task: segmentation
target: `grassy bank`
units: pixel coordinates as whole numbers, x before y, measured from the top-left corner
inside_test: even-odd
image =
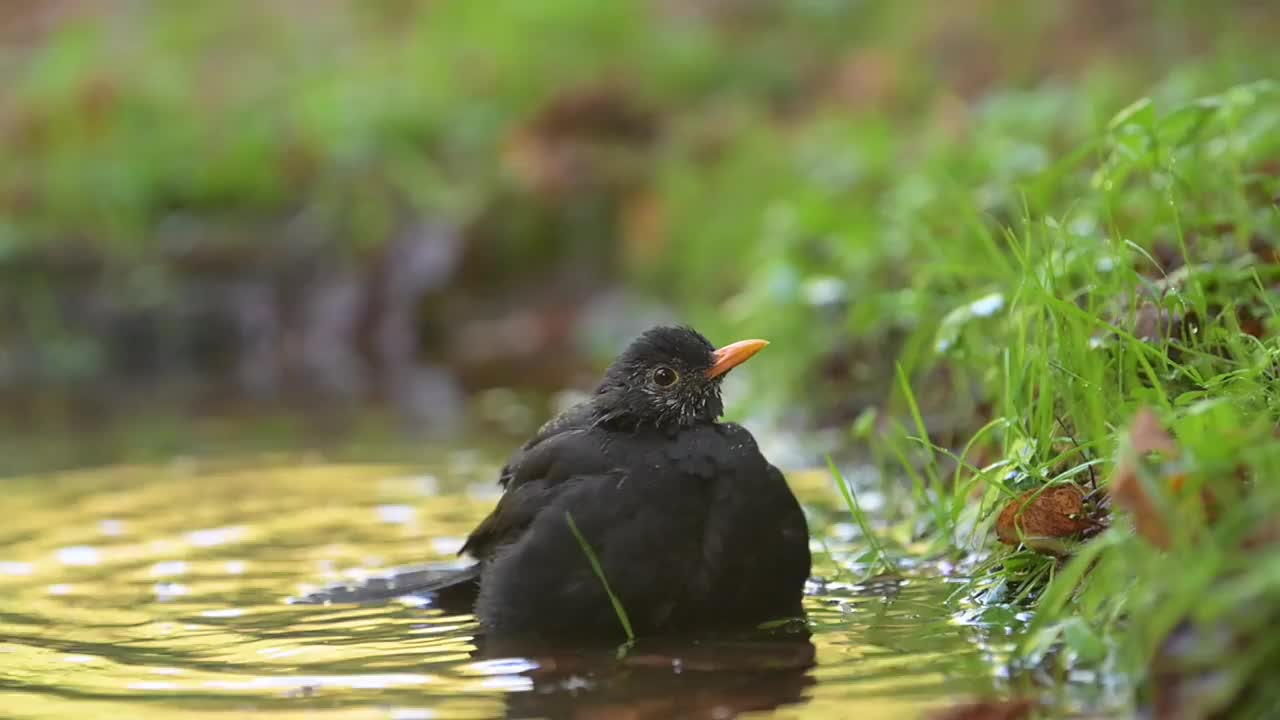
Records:
[[[901,542],[925,542],[941,556],[980,558],[968,593],[982,607],[1023,606],[1037,610],[1019,662],[1065,680],[1069,669],[1091,668],[1124,673],[1139,683],[1135,702],[1163,717],[1257,717],[1279,699],[1265,679],[1280,662],[1280,639],[1267,629],[1280,617],[1280,455],[1275,306],[1280,297],[1280,173],[1280,92],[1271,82],[1258,82],[1187,100],[1139,99],[1112,116],[1094,137],[1071,151],[1043,153],[1037,171],[1016,182],[989,181],[1008,203],[994,210],[969,201],[974,186],[939,192],[915,219],[930,228],[927,252],[917,247],[904,290],[919,318],[900,346],[895,400],[863,417],[891,476],[906,468],[909,488],[889,487],[906,509],[884,531]],[[938,434],[918,401],[922,393],[941,398],[968,419]]]
[[[967,595],[982,615],[1009,619],[1009,607],[1036,611],[1012,670],[1064,681],[1090,670],[1133,681],[1132,704],[1160,718],[1260,717],[1280,700],[1266,680],[1280,661],[1280,641],[1268,629],[1280,616],[1280,502],[1275,305],[1280,296],[1280,99],[1271,66],[1249,64],[1184,62],[1141,95],[1125,95],[1122,72],[990,94],[951,117],[942,106],[934,120],[905,133],[889,116],[818,113],[790,132],[742,133],[705,184],[694,186],[677,166],[661,186],[683,256],[664,271],[691,296],[719,290],[728,298],[705,315],[710,325],[746,326],[799,353],[771,358],[784,395],[810,397],[820,416],[870,444],[885,473],[890,512],[873,520],[890,543],[974,563]],[[741,208],[735,213],[706,213],[708,206]],[[735,254],[718,250],[744,237]]]

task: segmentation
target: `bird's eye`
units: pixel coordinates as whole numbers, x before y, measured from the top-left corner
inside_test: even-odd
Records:
[[[660,387],[667,388],[672,386],[678,381],[678,374],[669,367],[663,366],[656,369],[653,374],[653,381]]]

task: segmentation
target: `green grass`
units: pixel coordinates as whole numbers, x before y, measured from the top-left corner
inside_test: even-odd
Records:
[[[1280,244],[1280,174],[1272,163],[1280,158],[1280,87],[1264,80],[1166,106],[1145,98],[1119,111],[1094,138],[1015,186],[1018,213],[999,223],[970,208],[951,206],[952,229],[915,271],[913,290],[936,303],[954,303],[952,312],[924,311],[898,362],[916,375],[897,387],[896,417],[877,440],[899,459],[914,492],[902,512],[914,518],[938,555],[979,556],[968,591],[977,601],[1034,607],[1036,616],[1021,645],[1019,662],[1057,669],[1093,666],[1135,680],[1135,704],[1154,703],[1160,691],[1187,690],[1205,673],[1215,673],[1216,689],[1190,693],[1203,715],[1218,709],[1239,717],[1276,698],[1265,679],[1280,660],[1280,645],[1266,628],[1280,616],[1280,536],[1258,539],[1280,528],[1280,408],[1276,383],[1280,358],[1273,309],[1280,298],[1280,268],[1268,254]],[[1093,511],[1111,527],[1095,538],[1063,544],[1064,560],[997,544],[990,530],[1000,509],[1019,493],[1057,483],[1074,482],[1101,500],[1125,457],[1138,461],[1137,478],[1170,531],[1171,545],[1162,549],[1137,530],[1121,503]],[[932,438],[916,397],[945,367],[949,393],[963,390],[980,400],[970,418],[971,438],[953,447]],[[1180,447],[1179,457],[1145,461],[1129,448],[1129,423],[1140,407],[1154,408]],[[1170,333],[1148,337],[1156,309],[1179,319]],[[1216,498],[1218,517],[1210,523],[1199,488]],[[1168,641],[1182,633],[1196,652]],[[981,465],[968,461],[979,447],[986,451]],[[969,312],[976,301],[994,312]],[[1187,490],[1171,489],[1179,477]]]
[[[836,482],[840,493],[845,502],[850,514],[859,527],[863,541],[870,547],[872,570],[879,569],[888,574],[896,573],[896,569],[883,544],[874,530],[868,516],[858,503],[855,489],[844,477],[829,455],[826,463]]]
[[[1130,46],[1088,36],[1098,55],[1072,82],[1035,86],[1033,78],[1052,74],[1055,58],[1041,52],[1046,38],[1055,38],[1063,9],[1050,4],[1035,12],[948,10],[921,1],[879,6],[840,1],[779,4],[737,17],[694,18],[638,0],[605,3],[565,0],[530,5],[506,0],[495,4],[338,3],[304,18],[234,3],[190,7],[146,3],[115,15],[72,18],[34,44],[0,50],[10,96],[0,140],[0,198],[6,206],[0,255],[74,241],[103,248],[121,262],[145,260],[164,221],[176,215],[231,224],[251,244],[254,223],[309,207],[334,231],[334,250],[357,255],[384,243],[401,206],[469,221],[512,191],[511,174],[500,158],[512,132],[561,94],[608,79],[660,116],[665,134],[643,175],[653,175],[678,242],[654,269],[705,302],[708,292],[734,293],[765,257],[769,275],[811,267],[796,235],[837,233],[857,246],[868,232],[906,240],[913,229],[903,216],[958,197],[970,177],[990,180],[982,207],[1019,201],[1000,194],[1034,173],[1038,184],[1053,183],[1056,168],[1043,168],[1062,146],[1093,130],[1094,109],[1176,68],[1162,93],[1175,96],[1207,82],[1257,73],[1265,67],[1268,22],[1245,25],[1217,10],[1173,6],[1145,18]],[[954,22],[956,14],[989,21],[967,31],[997,60],[996,88],[978,105],[973,148],[956,141],[966,121],[940,123],[938,102],[954,95],[963,64],[941,67],[927,56],[928,44]],[[842,62],[873,61],[885,82],[874,102],[850,112],[831,98]],[[512,250],[556,242],[517,221],[499,241]],[[776,105],[786,98],[808,107],[800,133],[781,132]],[[841,278],[866,277],[874,269],[850,256],[829,269]],[[882,194],[880,207],[838,205],[850,190]],[[878,304],[857,308],[853,320],[866,326],[889,308]],[[1217,41],[1218,53],[1204,58],[1192,52],[1195,34]],[[705,162],[707,144],[725,150],[721,162]],[[763,239],[757,210],[776,216]],[[929,169],[957,170],[949,188]],[[747,210],[736,213],[704,212],[709,207]],[[1194,112],[1174,129],[1193,128]]]
[[[140,3],[120,12],[69,18],[29,43],[0,49],[0,76],[9,90],[0,130],[0,270],[18,268],[0,290],[25,312],[0,328],[0,340],[25,329],[39,337],[49,375],[82,379],[104,362],[98,340],[58,315],[59,257],[100,261],[98,277],[123,304],[162,308],[184,281],[183,259],[213,256],[251,273],[291,243],[334,264],[360,267],[396,236],[405,217],[425,215],[479,231],[465,238],[528,276],[582,263],[675,301],[700,326],[717,335],[751,329],[793,349],[771,353],[764,366],[781,380],[759,395],[760,402],[819,402],[827,396],[803,393],[810,358],[836,341],[909,333],[947,311],[957,292],[1012,266],[1001,237],[979,230],[1016,219],[1024,204],[1036,214],[1063,209],[1062,192],[1096,149],[1087,143],[1107,113],[1164,78],[1152,97],[1161,102],[1275,70],[1271,41],[1279,22],[1245,2],[1210,7],[1195,3],[1163,3],[1120,27],[1059,1],[1019,8],[825,0],[790,3],[731,3],[703,14],[653,0],[449,3],[337,2],[305,15],[242,3],[184,4]],[[519,131],[559,99],[603,83],[652,114],[659,131],[655,146],[639,150],[607,141],[593,162],[604,185],[547,199],[505,157]],[[631,227],[625,208],[646,202],[656,208],[661,230],[648,234]],[[836,295],[849,304],[833,312],[822,300]],[[1194,129],[1193,111],[1170,131]]]
[[[610,585],[596,553],[579,529],[570,513],[566,511],[565,516],[566,522],[582,550],[597,578],[600,582],[608,597],[619,622],[625,634],[627,642],[620,650],[621,653],[627,647],[635,642],[636,636],[626,610],[619,597],[615,594]]]

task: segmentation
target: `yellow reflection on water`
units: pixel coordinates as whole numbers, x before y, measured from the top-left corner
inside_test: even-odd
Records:
[[[940,591],[906,600],[813,598],[817,667],[757,673],[744,684],[731,664],[681,670],[682,658],[643,654],[622,673],[609,661],[536,658],[526,660],[476,657],[473,620],[393,602],[372,605],[288,606],[282,599],[331,582],[354,581],[400,566],[451,560],[459,541],[493,504],[489,491],[465,486],[473,478],[493,478],[497,467],[443,468],[435,478],[406,467],[271,463],[209,470],[197,466],[127,467],[5,481],[7,518],[0,530],[0,701],[5,717],[226,717],[263,713],[275,717],[341,718],[494,717],[509,711],[592,717],[671,717],[674,708],[696,708],[708,718],[734,708],[769,707],[786,717],[913,717],[926,705],[987,683],[971,642],[946,622]],[[830,487],[816,474],[796,477],[801,495],[827,503]],[[939,633],[945,646],[906,641],[924,627]]]

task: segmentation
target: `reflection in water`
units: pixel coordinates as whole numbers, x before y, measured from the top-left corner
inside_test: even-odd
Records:
[[[811,633],[784,629],[749,636],[642,642],[619,660],[613,647],[552,653],[545,648],[508,647],[478,638],[471,616],[446,614],[408,599],[298,606],[281,600],[339,581],[368,585],[388,569],[426,562],[447,563],[461,536],[489,509],[492,499],[466,490],[494,476],[494,466],[468,461],[443,461],[431,483],[395,467],[276,465],[214,471],[189,467],[120,469],[6,482],[6,516],[0,532],[0,701],[9,717],[210,717],[255,712],[277,717],[369,718],[456,717],[731,717],[741,712],[772,709],[779,715],[813,717],[918,717],[924,707],[963,695],[1001,691],[988,660],[1000,647],[985,643],[982,627],[955,623],[944,601],[955,586],[942,579],[916,578],[874,590],[832,582],[807,599]],[[799,481],[797,491],[820,517],[833,506],[824,485]]]
[[[768,710],[803,701],[803,691],[814,682],[808,671],[814,666],[816,651],[806,627],[800,626],[740,636],[691,639],[642,640],[624,653],[613,647],[604,647],[551,650],[478,637],[477,657],[495,657],[487,667],[520,668],[528,686],[507,695],[507,714],[513,717],[626,718],[730,718],[748,711]]]

